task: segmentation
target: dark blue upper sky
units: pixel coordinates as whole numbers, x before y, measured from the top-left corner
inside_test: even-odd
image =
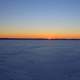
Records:
[[[6,32],[4,33],[80,33],[80,0],[0,0],[0,32],[2,33]],[[11,31],[12,30],[14,31]]]

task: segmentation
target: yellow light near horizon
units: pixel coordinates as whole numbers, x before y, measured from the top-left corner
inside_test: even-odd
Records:
[[[80,38],[80,34],[0,34],[0,38],[44,38],[51,39],[54,38],[52,39],[57,38]]]

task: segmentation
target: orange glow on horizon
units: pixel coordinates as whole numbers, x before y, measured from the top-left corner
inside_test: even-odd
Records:
[[[54,38],[52,39],[59,38],[79,38],[80,40],[80,34],[0,34],[0,38],[46,38],[51,39]]]

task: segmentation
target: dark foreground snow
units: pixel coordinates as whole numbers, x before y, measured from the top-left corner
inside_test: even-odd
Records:
[[[73,41],[62,40],[58,41],[60,40],[55,41],[57,40],[52,41],[48,40],[0,40],[0,80],[80,80],[80,41],[73,40]]]

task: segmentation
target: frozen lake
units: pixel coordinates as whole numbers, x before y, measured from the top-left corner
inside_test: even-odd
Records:
[[[0,40],[0,80],[80,80],[80,40]]]

